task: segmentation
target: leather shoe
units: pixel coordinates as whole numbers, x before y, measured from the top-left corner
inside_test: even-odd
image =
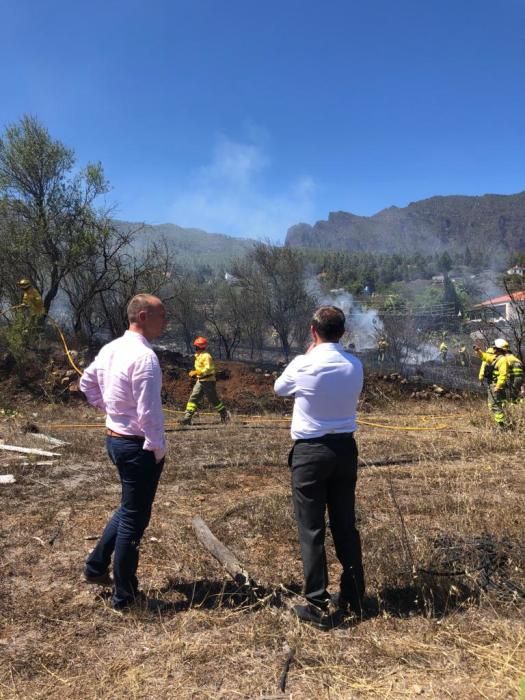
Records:
[[[167,601],[148,597],[143,591],[138,591],[134,597],[125,603],[117,606],[113,605],[113,610],[120,612],[126,612],[133,609],[143,610],[153,612],[160,612],[165,611],[173,607],[173,604]]]
[[[84,582],[88,584],[94,585],[98,585],[102,586],[111,587],[113,586],[113,581],[108,572],[103,573],[105,574],[97,575],[93,576],[93,575],[84,574]]]
[[[310,605],[297,605],[293,607],[293,612],[300,621],[308,623],[322,630],[334,629],[343,623],[343,615],[341,611],[337,611],[333,613],[316,608]]]
[[[331,595],[331,600],[333,605],[338,609],[342,611],[346,614],[354,614],[358,616],[363,616],[363,605],[361,600],[351,601],[347,600],[339,591],[339,593]]]

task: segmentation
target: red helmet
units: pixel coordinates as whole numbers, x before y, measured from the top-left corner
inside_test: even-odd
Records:
[[[208,342],[206,338],[199,336],[193,342],[194,347],[198,349],[202,350],[206,349]]]

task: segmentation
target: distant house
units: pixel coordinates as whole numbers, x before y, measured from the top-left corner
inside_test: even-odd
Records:
[[[471,321],[493,320],[512,321],[516,316],[516,305],[525,309],[525,291],[514,292],[512,297],[508,294],[493,298],[485,301],[472,307],[470,314]]]
[[[525,267],[524,267],[520,265],[515,265],[506,271],[508,276],[509,275],[517,275],[522,277],[525,276]]]

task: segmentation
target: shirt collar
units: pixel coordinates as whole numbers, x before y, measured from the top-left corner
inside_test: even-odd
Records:
[[[343,345],[339,342],[323,342],[313,348],[311,352],[318,352],[324,350],[324,351],[333,350],[343,350]]]
[[[127,337],[129,339],[133,339],[137,340],[143,344],[147,347],[151,349],[152,347],[148,340],[142,335],[141,334],[134,331],[126,330],[123,337]]]

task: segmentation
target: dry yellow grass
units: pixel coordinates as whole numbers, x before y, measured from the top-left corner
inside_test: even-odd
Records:
[[[301,625],[290,616],[289,605],[244,603],[217,563],[197,544],[190,527],[191,516],[200,514],[260,583],[270,589],[280,584],[295,592],[301,584],[301,565],[291,505],[286,460],[290,437],[285,424],[249,421],[219,428],[214,417],[203,416],[195,428],[169,432],[170,455],[160,486],[151,523],[143,542],[139,573],[145,591],[174,603],[174,608],[160,616],[142,611],[116,616],[106,600],[81,582],[83,559],[118,499],[118,483],[104,451],[102,431],[50,428],[45,431],[72,443],[54,465],[35,466],[36,459],[18,459],[0,454],[0,473],[15,473],[17,484],[0,487],[2,505],[0,569],[0,698],[332,698],[516,698],[525,669],[523,599],[499,588],[480,590],[479,571],[451,577],[420,573],[436,565],[436,541],[445,536],[468,543],[485,534],[513,546],[514,560],[503,562],[496,578],[525,588],[523,552],[524,412],[515,411],[516,431],[500,434],[491,426],[481,401],[467,406],[437,401],[426,405],[404,401],[362,415],[365,420],[392,425],[450,425],[446,431],[392,431],[363,425],[358,438],[362,458],[368,463],[385,458],[412,457],[413,463],[361,469],[358,490],[358,507],[368,586],[375,614],[327,633]],[[19,429],[27,418],[41,424],[92,422],[96,414],[89,409],[26,404],[17,418],[1,422],[0,431],[5,441],[41,448],[45,445]],[[289,648],[296,650],[283,694],[277,686]],[[336,589],[338,566],[329,544],[331,575]]]

